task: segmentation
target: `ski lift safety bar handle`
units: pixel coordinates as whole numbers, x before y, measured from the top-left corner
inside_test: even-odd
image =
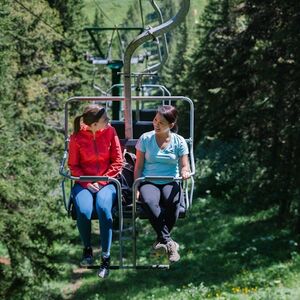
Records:
[[[138,178],[137,179],[136,181],[140,181],[155,180],[167,180],[178,181],[182,181],[183,179],[182,177],[166,176],[147,176]],[[192,176],[196,173],[194,172],[190,172],[190,176]]]
[[[112,177],[102,176],[73,176],[61,171],[60,174],[65,177],[72,180],[87,182],[90,181],[109,181],[114,182],[118,184],[119,184],[119,181],[116,179]]]

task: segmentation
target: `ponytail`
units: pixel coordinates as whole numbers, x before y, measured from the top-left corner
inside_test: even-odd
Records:
[[[99,120],[105,112],[105,108],[101,106],[93,104],[89,104],[84,110],[83,114],[79,115],[80,116],[75,117],[74,122],[74,133],[78,133],[80,130],[81,125],[80,123],[81,117],[83,123],[89,126],[94,123],[99,121]]]
[[[82,116],[82,115],[75,117],[74,122],[74,133],[78,133],[80,129],[80,120]]]
[[[174,125],[170,130],[171,132],[176,133],[178,132],[178,126],[176,122]]]

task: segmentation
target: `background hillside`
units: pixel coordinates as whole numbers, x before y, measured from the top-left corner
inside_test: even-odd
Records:
[[[0,299],[11,299],[156,299],[299,299],[300,241],[299,189],[300,183],[300,154],[299,49],[300,45],[299,20],[300,2],[273,0],[266,2],[254,0],[218,0],[194,1],[186,21],[168,35],[170,52],[169,59],[157,78],[157,82],[164,84],[175,95],[186,95],[195,102],[195,151],[197,163],[195,203],[185,219],[179,221],[174,233],[181,246],[182,260],[168,271],[114,271],[106,282],[99,281],[94,270],[79,270],[78,265],[82,250],[74,222],[67,217],[62,202],[58,169],[64,146],[63,125],[65,100],[73,95],[98,95],[91,85],[96,80],[105,91],[111,84],[110,70],[103,66],[97,68],[83,59],[87,52],[93,53],[94,47],[83,28],[87,25],[108,26],[115,24],[138,24],[140,17],[138,1],[20,0],[1,0],[0,13],[0,267]],[[152,232],[147,222],[142,221],[138,223],[140,261],[156,263],[149,256],[149,247],[152,243]],[[175,14],[179,1],[163,0],[159,2],[166,18]],[[107,46],[107,36],[99,36],[101,46]],[[179,107],[181,118],[187,118],[186,112]],[[133,36],[124,36],[124,42],[128,44]],[[114,243],[113,253],[117,254],[117,243]],[[130,260],[131,254],[128,250],[125,259]],[[112,49],[117,56],[116,42]],[[145,14],[151,10],[146,3]],[[95,227],[95,248],[97,223]]]

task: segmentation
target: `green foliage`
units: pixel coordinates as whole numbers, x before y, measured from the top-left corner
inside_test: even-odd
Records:
[[[299,4],[294,1],[210,0],[195,32],[195,11],[168,39],[170,43],[170,58],[162,76],[164,84],[170,88],[173,94],[184,94],[195,100],[196,112],[197,172],[196,182],[199,198],[188,218],[179,222],[173,236],[181,243],[182,260],[168,272],[146,271],[114,271],[108,281],[102,282],[91,272],[84,275],[82,287],[67,295],[64,288],[70,281],[73,265],[81,255],[73,223],[65,218],[60,198],[58,168],[63,145],[63,104],[68,97],[81,94],[90,95],[95,93],[91,88],[94,70],[83,60],[83,54],[93,48],[82,29],[88,22],[82,13],[88,11],[90,22],[99,25],[112,21],[95,9],[96,2],[75,0],[61,1],[2,1],[0,11],[0,171],[0,299],[60,299],[62,295],[80,299],[126,298],[131,299],[202,299],[206,298],[241,299],[286,299],[299,297],[300,291],[296,288],[299,275],[298,236],[289,228],[277,227],[278,221],[276,214],[278,209],[284,220],[295,220],[288,217],[289,213],[299,216],[299,89],[299,22],[298,18]],[[101,1],[104,12],[113,11],[113,24],[119,24],[127,13],[124,25],[140,24],[139,9],[135,2],[121,1]],[[152,243],[153,235],[149,225],[140,224],[139,230],[147,232],[139,237],[140,262],[148,262],[148,248]],[[165,18],[173,16],[179,6],[177,2],[159,0]],[[181,119],[187,117],[185,107],[179,107]],[[136,35],[125,36],[128,44]],[[105,44],[106,37],[100,35],[99,42]],[[126,260],[130,259],[131,252],[127,249]],[[99,69],[103,76],[107,76],[107,72]],[[115,244],[112,253],[118,253]],[[192,9],[198,8],[194,1]]]
[[[297,84],[299,59],[297,55],[299,44],[299,34],[295,32],[297,25],[297,13],[299,5],[292,1],[288,2],[272,1],[267,3],[255,1],[220,1],[210,0],[207,6],[198,28],[198,44],[189,58],[189,62],[185,77],[181,84],[186,87],[193,86],[192,90],[186,89],[186,93],[195,100],[196,114],[196,141],[202,140],[206,137],[226,143],[238,139],[243,145],[238,161],[227,168],[226,174],[220,174],[226,182],[231,182],[234,195],[240,194],[243,198],[252,199],[253,203],[279,203],[279,213],[283,221],[288,221],[292,206],[299,193],[299,177],[296,170],[299,169],[299,128],[296,121],[299,117],[299,91]],[[214,172],[213,177],[220,176]]]
[[[57,165],[44,151],[42,144],[23,139],[23,140],[16,139],[18,132],[12,132],[7,129],[0,131],[1,153],[0,167],[2,171],[0,181],[0,205],[1,224],[0,228],[1,244],[5,246],[10,260],[10,265],[3,270],[3,280],[1,286],[1,294],[13,299],[23,299],[21,295],[28,292],[44,282],[48,278],[58,274],[58,266],[55,262],[53,250],[53,242],[64,237],[65,232],[64,223],[61,218],[61,209],[55,192],[57,184]]]
[[[11,5],[5,1],[1,10],[0,69],[1,91],[0,114],[0,222],[1,250],[5,264],[0,263],[0,298],[17,299],[58,298],[60,292],[54,287],[50,287],[47,282],[51,278],[58,276],[62,270],[55,246],[56,241],[64,242],[72,237],[71,223],[65,219],[60,200],[58,169],[63,142],[63,135],[61,134],[63,101],[70,95],[86,88],[78,59],[80,55],[80,38],[74,38],[80,26],[79,1],[74,1],[49,3],[54,6],[48,6],[47,2],[27,1],[21,3],[15,2]]]

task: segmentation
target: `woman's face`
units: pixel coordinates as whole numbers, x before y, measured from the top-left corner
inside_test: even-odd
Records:
[[[153,126],[156,134],[157,133],[168,133],[170,130],[174,125],[173,123],[170,123],[160,114],[158,112],[153,120]]]
[[[107,112],[104,112],[100,119],[96,122],[90,125],[91,129],[95,132],[99,130],[104,129],[107,125],[109,121],[109,119],[106,113]]]

